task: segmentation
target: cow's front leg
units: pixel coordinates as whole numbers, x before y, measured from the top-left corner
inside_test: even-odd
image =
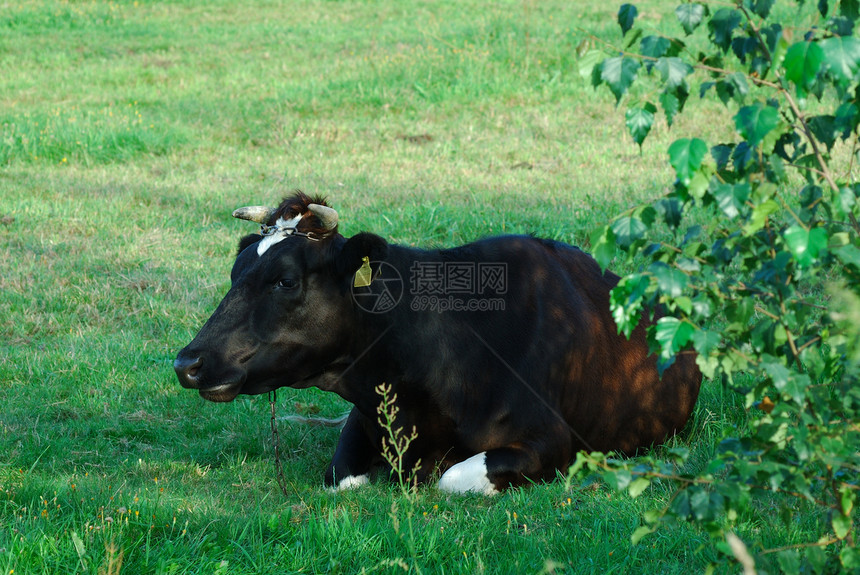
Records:
[[[357,409],[353,408],[341,433],[336,450],[325,476],[325,485],[338,490],[360,486],[368,482],[371,469],[380,463],[381,457],[373,439],[375,435],[372,422],[360,413]]]
[[[439,489],[455,493],[463,493],[472,492],[492,495],[509,488],[544,479],[552,479],[559,464],[564,458],[563,453],[543,453],[534,446],[520,444],[515,446],[493,449],[482,452],[452,466],[443,474],[438,483]]]

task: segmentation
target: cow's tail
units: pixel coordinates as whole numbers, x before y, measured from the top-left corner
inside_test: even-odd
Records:
[[[291,415],[279,417],[277,418],[278,420],[315,426],[332,427],[336,427],[344,425],[350,413],[348,413],[336,418],[306,417],[298,415]]]

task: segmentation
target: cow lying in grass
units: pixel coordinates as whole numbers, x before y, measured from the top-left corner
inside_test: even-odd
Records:
[[[338,233],[336,211],[298,192],[275,208],[242,208],[233,216],[263,223],[260,233],[243,237],[231,275],[232,287],[193,341],[179,353],[174,365],[181,384],[211,401],[231,401],[239,394],[262,394],[281,387],[304,388],[313,386],[336,393],[353,404],[325,479],[327,485],[340,488],[363,484],[373,470],[384,465],[380,447],[388,432],[379,425],[377,387],[385,381],[396,398],[396,429],[418,434],[405,455],[403,469],[416,469],[419,482],[441,472],[438,487],[448,491],[492,494],[509,487],[554,478],[580,449],[630,453],[664,440],[685,426],[697,398],[701,379],[693,354],[684,354],[659,378],[655,357],[648,354],[644,318],[629,340],[619,336],[609,310],[609,292],[618,280],[578,248],[552,241],[522,236],[494,237],[451,249],[425,250],[395,245],[369,232],[346,238]]]

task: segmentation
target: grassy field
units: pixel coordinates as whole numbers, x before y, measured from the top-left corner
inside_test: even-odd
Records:
[[[679,119],[670,135],[662,124],[642,152],[620,133],[624,118],[607,92],[595,93],[577,71],[575,47],[590,34],[618,41],[614,3],[555,1],[537,2],[247,1],[6,2],[0,6],[0,432],[0,575],[32,573],[547,573],[702,572],[714,556],[707,534],[685,526],[663,530],[632,547],[629,538],[643,512],[664,502],[671,492],[658,484],[634,500],[597,485],[566,487],[563,481],[488,498],[449,496],[429,487],[408,498],[384,482],[336,495],[322,489],[322,477],[339,431],[281,422],[288,497],[278,491],[270,448],[269,407],[265,397],[242,398],[228,405],[209,404],[177,384],[171,365],[176,352],[191,339],[227,289],[235,244],[249,226],[229,216],[240,204],[273,203],[295,188],[326,195],[341,214],[343,234],[369,229],[393,241],[420,246],[451,245],[491,234],[532,232],[587,247],[588,232],[625,208],[663,193],[672,175],[664,153],[670,138],[716,131],[721,110],[705,102],[691,102],[703,111]],[[707,381],[689,433],[681,442],[703,462],[719,429],[746,416],[734,399]],[[340,415],[349,405],[322,392],[283,390],[278,413]],[[772,546],[791,543],[803,526],[785,526],[753,508],[740,527]],[[642,2],[640,18],[655,28],[672,25],[659,2]]]

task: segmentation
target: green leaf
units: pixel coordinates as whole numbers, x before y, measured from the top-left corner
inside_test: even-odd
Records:
[[[735,124],[738,131],[749,143],[750,147],[755,147],[778,125],[778,109],[765,105],[760,102],[756,102],[756,104],[741,108],[735,117]]]
[[[773,5],[775,0],[752,0],[751,4],[753,12],[762,18],[767,18]]]
[[[611,488],[620,491],[625,489],[630,483],[632,479],[632,473],[628,470],[623,468],[616,470],[603,472],[603,478]]]
[[[855,498],[853,490],[846,485],[845,485],[839,489],[840,495],[840,506],[843,514],[850,517],[854,504],[854,498]]]
[[[658,97],[665,114],[668,126],[671,128],[674,118],[680,110],[680,102],[677,96],[670,92],[665,91]]]
[[[835,121],[835,117],[831,115],[821,115],[808,118],[808,125],[815,138],[826,146],[829,152],[831,150],[838,136],[838,130]]]
[[[648,269],[656,277],[659,289],[665,294],[674,298],[681,296],[688,283],[688,278],[684,273],[662,262],[655,262],[650,265]]]
[[[686,463],[690,456],[690,452],[689,447],[679,446],[677,447],[670,447],[666,456],[667,460],[672,462],[678,466],[682,466]]]
[[[848,37],[852,36],[854,30],[855,22],[839,15],[828,19],[825,25],[827,30],[836,36],[844,37]]]
[[[834,123],[835,129],[839,131],[841,137],[845,140],[849,139],[852,133],[858,126],[858,119],[860,119],[860,114],[858,114],[858,108],[854,103],[847,102],[839,106],[836,111],[834,118]]]
[[[860,566],[860,549],[854,546],[845,546],[840,552],[839,559],[843,567],[849,572],[855,572]]]
[[[613,257],[615,256],[616,246],[615,234],[610,226],[604,226],[594,231],[590,237],[591,243],[591,254],[603,270],[607,268]]]
[[[750,187],[749,183],[737,184],[727,184],[717,183],[712,191],[712,193],[716,199],[719,206],[723,213],[730,218],[737,218],[742,212],[746,213],[748,209],[745,204],[750,195]]]
[[[853,266],[855,269],[860,270],[860,249],[852,245],[846,245],[835,249],[832,252],[843,265],[848,266]]]
[[[690,196],[699,200],[705,197],[710,181],[710,176],[701,171],[697,171],[687,184],[687,190]]]
[[[762,361],[761,366],[770,378],[774,385],[779,390],[783,389],[787,386],[790,375],[790,370],[777,360],[772,360],[770,361]]]
[[[718,96],[725,105],[732,99],[742,103],[749,92],[749,85],[744,74],[736,73],[732,73],[716,83],[716,90]]]
[[[657,212],[662,216],[665,223],[673,230],[679,226],[681,221],[683,210],[681,202],[675,198],[663,198],[655,202],[654,206]]]
[[[639,62],[630,57],[622,56],[606,59],[601,66],[601,80],[606,82],[616,99],[616,105],[632,83],[640,66]]]
[[[702,355],[700,354],[696,356],[696,363],[705,378],[712,379],[716,376],[717,370],[720,366],[720,360],[716,357]]]
[[[567,473],[571,476],[575,476],[581,472],[585,469],[588,463],[589,457],[584,451],[581,451],[576,454],[576,458],[573,464],[569,468]]]
[[[678,296],[668,303],[669,305],[681,310],[688,316],[692,314],[693,305],[691,297],[685,296]]]
[[[646,536],[652,533],[656,530],[656,527],[648,526],[641,526],[636,528],[631,536],[631,544],[636,545]]]
[[[828,236],[826,230],[822,228],[814,228],[808,230],[799,225],[795,224],[786,230],[782,236],[789,250],[792,254],[799,267],[804,268],[812,264],[821,252],[827,248]]]
[[[733,73],[726,76],[725,81],[727,84],[732,86],[736,94],[735,98],[738,100],[749,93],[749,85],[746,74],[740,73]]]
[[[762,228],[767,222],[768,217],[779,210],[779,205],[773,200],[768,200],[754,207],[749,223],[744,228],[744,232],[750,236]]]
[[[691,337],[695,329],[691,324],[673,317],[664,317],[659,319],[656,326],[655,337],[657,341],[661,346],[661,351],[660,356],[667,359],[673,356],[687,344]]]
[[[640,52],[643,56],[656,59],[666,55],[672,43],[666,38],[659,36],[650,35],[643,38],[640,43]],[[653,64],[649,62],[649,67]]]
[[[622,30],[622,35],[625,35],[632,27],[638,12],[636,6],[629,4],[623,4],[619,9],[617,16],[617,20]]]
[[[677,7],[675,11],[676,16],[687,35],[691,34],[701,23],[705,15],[705,7],[697,3],[687,3]]]
[[[654,115],[656,111],[656,107],[649,102],[642,107],[635,107],[628,109],[625,115],[625,122],[629,132],[637,145],[641,146],[651,129],[654,121]]]
[[[595,68],[599,66],[605,57],[604,52],[597,50],[590,50],[578,59],[578,71],[580,76],[585,79],[592,78]]]
[[[642,274],[635,274],[622,278],[610,294],[610,309],[619,332],[623,333],[628,339],[641,318],[642,301],[650,285],[650,281],[648,277]]]
[[[628,492],[631,497],[635,498],[647,489],[651,482],[649,478],[643,477],[636,477],[628,486]]]
[[[820,46],[823,52],[825,66],[830,73],[841,84],[849,83],[856,75],[860,66],[860,40],[853,37],[833,37],[821,41]]]
[[[639,39],[643,34],[642,29],[638,28],[633,29],[633,33],[626,37],[624,48],[629,50]]]
[[[804,556],[811,567],[812,573],[819,574],[824,573],[825,566],[827,561],[827,554],[819,547],[810,547],[805,550]]]
[[[747,297],[737,298],[725,305],[725,313],[727,318],[733,323],[744,327],[747,325],[755,310],[755,304],[752,298]]]
[[[800,374],[791,370],[777,360],[774,359],[769,356],[764,356],[767,360],[762,362],[761,366],[769,376],[775,387],[779,392],[790,398],[797,404],[802,404],[805,392],[810,383],[809,377],[805,374]]]
[[[722,144],[711,147],[710,152],[716,163],[718,170],[725,170],[732,157],[733,148],[727,145]]]
[[[712,41],[726,53],[731,45],[733,31],[742,22],[742,16],[740,12],[734,9],[726,8],[721,8],[713,15],[708,24]]]
[[[690,497],[690,506],[697,519],[701,520],[709,518],[713,513],[711,509],[711,502],[709,493],[704,489],[699,489],[694,491]]]
[[[840,14],[851,20],[856,20],[860,19],[860,2],[857,0],[841,0],[839,7]]]
[[[693,72],[692,66],[685,62],[681,58],[675,57],[662,57],[657,61],[656,66],[657,70],[659,71],[667,89],[673,89],[681,85],[685,82],[685,78]]]
[[[614,221],[611,225],[612,230],[615,235],[617,244],[623,249],[627,249],[635,241],[642,238],[648,227],[639,218],[630,216],[624,216]]]
[[[630,216],[624,216],[612,222],[612,230],[615,234],[615,238],[616,242],[621,249],[627,249],[637,240],[641,239],[645,232],[648,228],[643,221],[638,218]]]
[[[845,538],[851,530],[852,522],[850,517],[839,513],[833,513],[832,516],[831,523],[835,534],[840,540]]]
[[[591,71],[590,81],[592,87],[596,88],[604,83],[602,76],[603,64],[605,61],[601,53],[601,59],[599,63],[593,67]]]
[[[634,210],[634,215],[639,218],[645,223],[646,227],[650,228],[653,224],[656,219],[657,215],[657,210],[653,207],[649,205],[645,205]]]
[[[850,235],[846,232],[836,232],[831,234],[828,241],[828,249],[831,250],[847,245],[851,242]],[[847,188],[843,188],[844,191]]]
[[[708,151],[707,145],[703,140],[696,138],[690,139],[680,139],[674,142],[668,149],[670,164],[675,168],[678,179],[686,185],[701,166],[703,160]]]
[[[777,563],[779,564],[781,572],[787,575],[797,575],[800,571],[800,555],[797,549],[791,549],[789,550],[780,551],[777,555]]]
[[[785,75],[786,79],[794,83],[800,90],[805,91],[814,84],[824,61],[824,52],[818,44],[811,42],[799,42],[792,45],[786,53],[784,61]]]
[[[697,352],[702,355],[708,355],[712,351],[718,349],[722,339],[721,335],[717,332],[706,330],[697,330],[691,335],[691,340]]]

